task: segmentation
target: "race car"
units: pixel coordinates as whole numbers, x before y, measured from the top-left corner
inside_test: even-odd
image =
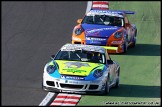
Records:
[[[109,46],[118,47],[118,49],[117,51],[113,50],[108,50],[109,53],[126,53],[128,47],[135,47],[136,43],[137,29],[135,24],[131,24],[126,15],[127,14],[134,14],[136,13],[132,11],[122,10],[89,10],[91,11],[87,12],[83,19],[78,19],[77,21],[78,25],[75,26],[73,30],[72,37],[72,44],[83,44],[90,45]]]
[[[116,50],[116,47],[105,47],[89,45],[77,44],[64,44],[66,45],[62,46],[58,53],[55,55],[51,55],[51,61],[50,61],[45,65],[44,69],[42,86],[43,90],[57,93],[59,92],[70,93],[74,93],[87,94],[85,93],[94,94],[99,94],[103,95],[108,94],[111,87],[119,87],[120,77],[120,67],[118,63],[118,62],[112,60],[106,50],[111,49]]]

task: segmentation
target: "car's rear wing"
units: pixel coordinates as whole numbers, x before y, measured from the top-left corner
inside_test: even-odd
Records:
[[[104,48],[108,50],[118,50],[118,47],[114,47],[106,46],[101,46]]]
[[[125,13],[126,14],[135,14],[135,12],[134,11],[124,10],[108,10],[111,12],[119,14]]]

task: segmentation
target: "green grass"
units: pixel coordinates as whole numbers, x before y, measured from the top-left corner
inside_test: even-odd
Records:
[[[136,24],[138,31],[137,40],[137,44],[135,48],[129,48],[127,53],[125,54],[113,54],[112,53],[111,58],[118,62],[119,62],[121,68],[120,81],[120,87],[117,89],[112,88],[109,94],[105,96],[91,95],[82,95],[80,102],[77,104],[80,106],[98,106],[102,105],[106,106],[111,105],[124,105],[128,106],[133,105],[161,105],[160,98],[161,100],[161,94],[160,90],[161,86],[160,82],[161,78],[160,65],[161,60],[160,59],[161,55],[160,51],[161,43],[161,34],[160,30],[161,28],[161,24],[160,15],[161,17],[160,6],[161,8],[160,2],[147,1],[147,2],[141,1],[143,2],[132,1],[126,2],[128,1],[118,1],[120,2],[115,1],[111,1],[110,4],[109,8],[111,9],[118,10],[131,10],[136,12],[136,14],[134,15],[130,15],[128,16],[131,23],[132,23]],[[109,103],[115,103],[113,104],[107,104]]]

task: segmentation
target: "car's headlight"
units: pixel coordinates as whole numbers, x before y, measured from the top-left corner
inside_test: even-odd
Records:
[[[96,71],[95,69],[93,76],[97,78],[101,77],[103,75],[103,71],[101,69],[97,69]]]
[[[53,65],[49,65],[48,67],[47,65],[47,73],[50,74],[54,73],[54,72],[56,69],[57,68]]]
[[[75,32],[76,35],[80,35],[83,31],[84,30],[80,27],[81,28],[76,28],[74,32]]]
[[[115,38],[121,38],[122,36],[122,32],[116,32],[114,35]]]

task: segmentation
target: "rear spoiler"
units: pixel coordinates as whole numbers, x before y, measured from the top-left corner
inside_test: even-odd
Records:
[[[134,11],[124,10],[108,10],[111,12],[121,14],[123,13],[128,14],[135,14],[135,12]]]
[[[118,50],[118,47],[114,47],[106,46],[101,46],[104,48],[108,50]]]

